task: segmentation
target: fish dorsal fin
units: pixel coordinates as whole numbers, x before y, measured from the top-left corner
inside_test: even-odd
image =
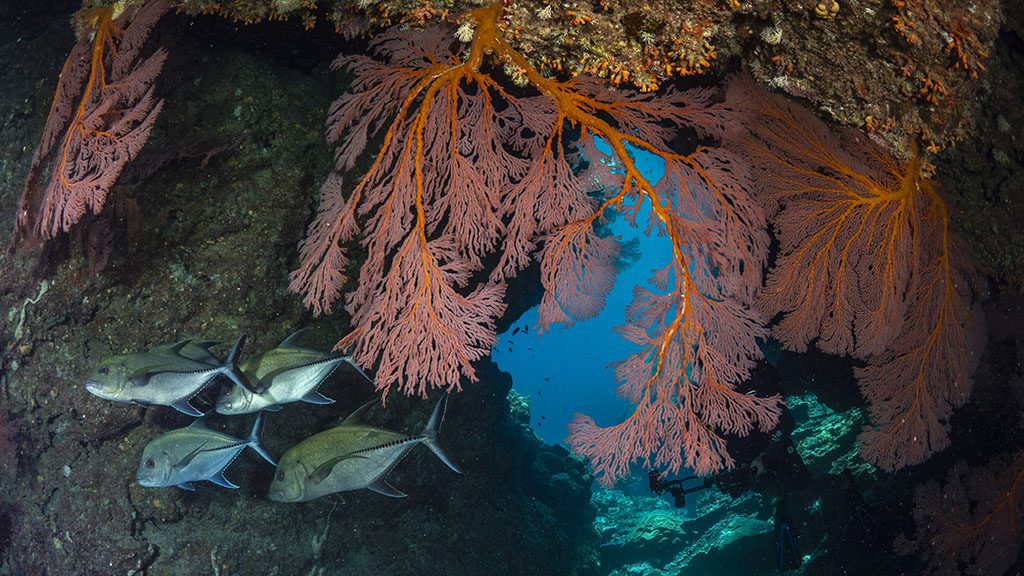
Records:
[[[204,340],[193,339],[186,341],[192,343],[196,347],[210,353],[210,348],[218,345],[223,343],[225,341],[219,340]]]
[[[329,459],[312,471],[308,476],[308,481],[313,484],[318,484],[324,481],[331,473],[336,465],[341,462],[348,459],[363,459],[368,458],[363,455],[350,453]]]
[[[370,490],[389,497],[398,498],[403,498],[407,496],[406,494],[398,490],[389,484],[384,478],[381,478],[365,487]]]
[[[357,425],[362,423],[364,417],[371,407],[380,401],[376,398],[375,398],[365,403],[347,416],[344,420],[339,423],[339,425]]]
[[[298,330],[291,334],[283,341],[279,344],[278,348],[299,348],[297,343],[301,335],[310,330],[311,328],[307,327]]]
[[[200,430],[209,430],[209,428],[204,417],[199,417],[187,426],[188,428]]]
[[[191,339],[184,339],[182,340],[170,343],[162,344],[149,348],[148,352],[167,353],[175,354],[182,349]]]
[[[189,339],[188,344],[191,348],[186,355],[184,347],[179,354],[186,358],[213,365],[220,365],[223,361],[210,351],[210,348],[223,343],[223,341],[217,340],[209,340]]]
[[[231,489],[237,489],[239,486],[233,483],[224,476],[223,470],[212,477],[208,478],[209,481],[220,486]]]
[[[181,351],[192,339],[185,339],[180,341],[158,347],[159,351],[163,353],[164,352],[176,355],[182,356]]]

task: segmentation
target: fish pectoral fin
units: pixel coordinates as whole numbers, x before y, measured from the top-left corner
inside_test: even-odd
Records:
[[[190,403],[191,398],[186,398],[170,404],[171,406],[180,412],[193,417],[201,417],[205,414],[194,407]]]
[[[308,475],[308,480],[310,483],[317,484],[325,480],[331,473],[336,465],[341,462],[348,459],[366,459],[366,456],[358,454],[345,454],[328,460],[319,466]]]
[[[137,385],[145,385],[148,381],[148,375],[153,372],[158,371],[165,365],[162,362],[144,366],[138,368],[129,374],[128,379],[133,382],[137,383]]]
[[[176,470],[182,470],[189,465],[198,454],[204,451],[206,444],[205,442],[188,453],[172,467]]]
[[[297,343],[301,335],[302,335],[311,329],[307,327],[298,330],[287,337],[278,347],[281,348],[300,348]]]
[[[377,493],[390,497],[397,498],[403,498],[408,496],[390,485],[384,478],[381,478],[366,487],[366,488]]]
[[[282,406],[279,404],[274,404],[265,407],[261,410],[266,411],[276,412],[281,410]]]
[[[180,489],[181,489],[189,491],[195,491],[195,489],[190,482],[184,482],[176,486]]]
[[[222,487],[232,489],[236,489],[240,487],[233,483],[224,476],[224,472],[222,471],[207,480],[211,482]]]
[[[302,397],[301,401],[313,404],[323,405],[332,404],[336,401],[331,399],[314,389]]]
[[[260,379],[260,383],[265,390],[270,388],[274,381],[286,374],[291,372],[300,371],[307,368],[322,364],[335,358],[326,354],[323,358],[306,362],[295,364],[290,364],[276,369],[266,374]],[[330,372],[321,377],[316,384],[318,387],[330,374]]]

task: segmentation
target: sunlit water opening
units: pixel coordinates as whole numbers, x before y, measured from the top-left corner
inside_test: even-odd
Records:
[[[492,356],[500,368],[512,375],[514,389],[530,400],[532,426],[540,438],[549,443],[562,443],[567,435],[567,426],[577,412],[589,415],[600,425],[607,426],[622,421],[632,410],[631,404],[617,395],[612,363],[624,359],[638,349],[612,330],[624,323],[624,310],[631,299],[634,286],[647,284],[653,269],[664,267],[671,257],[671,248],[667,238],[643,234],[651,206],[645,201],[633,228],[624,218],[613,218],[609,226],[611,234],[619,237],[624,245],[635,239],[639,240],[639,259],[619,273],[604,308],[598,316],[569,327],[557,324],[542,336],[537,334],[538,312],[535,306],[505,332],[499,335]],[[654,185],[664,175],[664,161],[658,157],[631,147],[629,151],[642,174]],[[611,150],[600,141],[599,150],[610,155]]]

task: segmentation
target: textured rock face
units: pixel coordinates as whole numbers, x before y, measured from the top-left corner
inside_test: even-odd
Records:
[[[105,356],[196,335],[230,339],[249,333],[249,352],[265,350],[310,321],[300,302],[285,289],[296,246],[314,202],[313,193],[332,162],[321,133],[327,105],[343,88],[325,65],[334,54],[309,56],[302,46],[273,40],[255,29],[230,32],[222,20],[208,19],[193,25],[172,16],[160,31],[173,48],[161,82],[167,110],[139,161],[158,158],[157,170],[128,192],[141,209],[142,229],[121,234],[101,275],[90,276],[78,245],[66,239],[56,243],[37,264],[38,253],[24,252],[0,260],[0,330],[2,334],[0,468],[0,574],[326,574],[594,574],[596,535],[591,529],[590,480],[583,465],[559,448],[545,446],[511,417],[506,397],[512,382],[490,365],[481,368],[482,381],[451,399],[440,440],[466,473],[455,476],[426,451],[417,449],[388,476],[410,498],[392,499],[368,492],[344,494],[339,500],[286,506],[265,500],[272,470],[243,454],[226,472],[242,489],[148,490],[133,483],[143,445],[160,433],[190,422],[171,410],[108,403],[90,395],[81,387],[83,375]],[[0,97],[0,122],[5,127],[0,164],[0,228],[11,230],[15,202],[71,35],[64,16],[50,23],[32,23],[33,34],[0,45],[4,82],[17,87]],[[270,417],[264,443],[276,454],[360,405],[372,392],[354,372],[339,369],[323,388],[338,403],[331,406],[291,406]],[[372,413],[373,423],[416,434],[428,419],[432,401],[395,399]],[[310,344],[327,348],[340,329],[338,319],[315,321]],[[251,418],[211,418],[212,427],[243,436]],[[199,147],[172,161],[182,141]]]
[[[963,231],[989,269],[1019,286],[1024,278],[1024,251],[1013,223],[1019,221],[1020,204],[1010,201],[1021,173],[1018,109],[1019,65],[1012,55],[1020,38],[1020,12],[1001,0],[976,1],[870,0],[858,2],[769,0],[657,2],[630,0],[602,0],[552,4],[537,1],[509,2],[501,24],[506,38],[537,68],[551,74],[593,74],[615,84],[650,89],[687,74],[727,75],[741,70],[751,73],[759,82],[797,98],[836,124],[865,131],[900,153],[906,153],[912,141],[919,141],[932,150],[950,150],[934,162],[952,167],[941,178],[956,185]],[[469,0],[356,2],[352,0],[303,1],[295,0],[192,0],[177,3],[178,10],[189,15],[212,14],[241,23],[290,20],[287,42],[302,44],[309,36],[359,38],[392,25],[417,26],[453,20],[481,3]],[[33,10],[7,8],[7,18],[21,29],[36,29]],[[85,6],[112,4],[114,0],[86,0]],[[51,4],[72,9],[74,0]]]
[[[940,149],[973,134],[978,109],[974,94],[984,81],[1004,9],[1001,0],[962,2],[958,0],[868,0],[859,2],[758,0],[710,1],[588,0],[554,4],[538,0],[505,3],[504,34],[537,67],[554,73],[593,74],[617,84],[652,90],[672,78],[705,73],[728,74],[739,65],[769,85],[810,101],[818,112],[845,126],[864,127],[903,151],[912,137]],[[483,3],[472,0],[389,0],[370,2],[347,0],[312,2],[294,0],[191,0],[176,3],[179,9],[190,14],[212,14],[247,23],[290,18],[310,29],[325,21],[350,38],[393,25],[414,26],[453,19]],[[87,0],[87,4],[110,4],[115,0]]]
[[[505,402],[509,381],[491,366],[481,369],[483,382],[454,399],[441,438],[467,473],[456,477],[421,449],[395,470],[391,480],[411,497],[400,502],[367,493],[345,495],[342,501],[282,507],[263,500],[270,471],[246,455],[227,472],[242,490],[189,493],[143,490],[131,482],[142,446],[157,433],[188,423],[175,413],[104,403],[81,390],[81,377],[104,356],[196,334],[230,338],[248,331],[252,347],[265,350],[310,319],[284,286],[320,180],[332,162],[321,131],[326,106],[342,89],[323,66],[335,51],[310,59],[300,28],[226,29],[216,19],[178,19],[166,28],[174,47],[163,84],[168,106],[146,154],[174,153],[173,141],[210,139],[207,150],[227,142],[232,146],[203,163],[201,154],[168,163],[132,192],[147,228],[124,235],[101,277],[89,277],[75,240],[63,239],[36,262],[31,254],[0,258],[0,573],[39,574],[325,573],[590,574],[596,570],[589,480],[583,467],[558,448],[544,446],[517,424]],[[1019,84],[1020,22],[1001,43],[999,80],[985,81],[983,137],[957,148],[938,168],[961,197],[964,226],[997,273],[1021,284],[1018,186],[1021,174]],[[757,76],[808,98],[847,124],[898,98],[908,119],[926,98],[915,74],[877,92],[811,93],[802,89],[871,72],[834,63],[845,47],[835,34],[846,22],[845,2],[833,19],[814,20],[812,2],[790,3],[788,26],[775,22],[767,0],[735,12],[753,22],[750,32],[720,50],[742,52]],[[19,26],[0,34],[0,133],[0,230],[11,230],[18,193],[72,34],[65,13],[48,23],[2,7],[0,21]],[[657,508],[632,510],[643,523],[636,555],[654,559],[672,575],[672,550],[691,549],[690,567],[747,558],[773,573],[768,525],[771,502],[741,502],[738,509],[749,517],[716,524],[665,521],[667,504]],[[325,390],[340,402],[331,408],[291,407],[273,417],[266,442],[277,453],[361,403],[370,393],[353,374],[339,371]],[[844,484],[829,485],[824,503],[794,502],[813,522],[804,533],[831,535],[822,545],[834,556],[889,562],[867,545],[856,546],[858,524],[842,506]],[[831,417],[793,437],[825,471],[852,434],[841,418]],[[889,483],[868,494],[885,526],[870,537],[886,549],[911,506],[906,490]],[[429,414],[430,402],[399,400],[373,416],[389,427],[416,432]],[[715,554],[690,545],[702,534],[727,533],[743,537],[722,540]],[[327,347],[342,328],[321,319],[311,339]],[[791,40],[807,52],[792,71],[779,56]],[[897,3],[878,3],[879,13],[859,15],[861,27],[885,19]],[[224,419],[216,425],[243,435],[249,421]],[[657,574],[658,570],[640,562],[622,568],[622,573]],[[1016,360],[988,378],[1003,383],[1003,373],[1020,376]],[[913,473],[941,477],[945,459]],[[1009,395],[998,387],[993,402],[1006,406]],[[1017,438],[974,444],[1001,448]],[[758,573],[734,561],[735,573]],[[988,412],[974,421],[993,427]],[[935,109],[960,100],[959,91]],[[1017,331],[1002,337],[1019,345]],[[878,27],[879,37],[896,31]]]

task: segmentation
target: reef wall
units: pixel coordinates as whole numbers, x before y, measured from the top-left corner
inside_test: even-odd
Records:
[[[250,351],[270,349],[296,328],[313,325],[309,343],[328,349],[341,329],[337,318],[314,321],[286,287],[297,244],[315,204],[315,191],[331,163],[331,151],[322,138],[327,104],[344,89],[341,78],[326,69],[336,50],[318,47],[324,36],[300,42],[278,34],[282,28],[298,36],[302,27],[279,23],[249,28],[212,17],[169,16],[155,32],[171,50],[160,88],[166,103],[162,119],[137,162],[147,167],[122,194],[135,207],[119,215],[105,262],[90,262],[75,236],[54,241],[44,252],[28,250],[0,257],[0,332],[4,338],[0,371],[0,573],[101,575],[242,574],[476,574],[595,574],[597,563],[589,474],[565,449],[543,445],[509,407],[510,378],[489,364],[481,368],[481,382],[450,400],[440,440],[465,473],[456,476],[425,449],[416,449],[388,477],[410,497],[396,500],[366,491],[298,505],[269,502],[265,497],[273,470],[245,453],[226,472],[239,491],[209,486],[195,492],[140,488],[134,481],[142,448],[153,436],[191,421],[170,409],[109,403],[85,392],[82,379],[103,357],[192,336],[232,340],[246,332]],[[5,90],[0,101],[0,229],[11,230],[17,199],[63,60],[74,38],[68,23],[72,2],[58,18],[48,14],[18,15],[25,33],[4,35],[0,58]],[[269,417],[264,442],[276,455],[370,399],[373,390],[353,371],[341,369],[322,388],[339,402],[331,406],[291,405]],[[432,401],[396,398],[369,413],[373,424],[417,434],[429,417]],[[212,427],[243,436],[252,419],[210,417]]]

